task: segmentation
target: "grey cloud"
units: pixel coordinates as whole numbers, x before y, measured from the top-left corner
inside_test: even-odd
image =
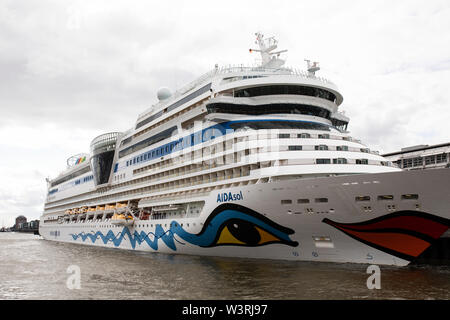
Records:
[[[153,56],[161,54],[157,50],[140,61],[141,65],[135,61],[136,55],[161,45],[169,40],[171,30],[156,23],[151,25],[146,24],[143,16],[137,17],[125,12],[113,12],[104,16],[95,12],[81,19],[79,28],[71,29],[66,27],[68,16],[71,12],[67,6],[51,3],[51,10],[32,12],[25,6],[9,4],[9,16],[0,27],[0,33],[7,42],[6,50],[0,52],[0,66],[2,70],[0,77],[0,106],[3,116],[2,121],[18,121],[30,124],[43,121],[55,121],[68,124],[75,123],[79,126],[99,126],[99,118],[108,123],[115,122],[117,115],[124,114],[122,118],[132,125],[137,114],[155,101],[156,88],[155,79],[162,83],[171,83],[173,78],[179,79],[187,78],[185,72],[174,69],[163,72],[155,71],[145,65],[151,65]],[[56,11],[62,16],[58,18],[52,18]],[[14,18],[14,16],[24,17],[25,22]]]
[[[89,150],[90,135],[113,130],[123,131],[133,126],[137,116],[156,101],[156,90],[165,85],[173,91],[213,68],[214,64],[253,62],[254,56],[247,52],[253,45],[255,31],[261,31],[280,40],[280,49],[288,49],[287,65],[304,68],[304,58],[319,59],[322,67],[319,75],[329,78],[341,88],[344,95],[344,108],[351,120],[349,128],[353,136],[362,139],[370,148],[393,152],[406,145],[423,143],[432,144],[450,137],[449,129],[434,124],[450,122],[448,109],[449,34],[450,10],[446,1],[437,1],[379,2],[340,1],[312,2],[263,2],[259,7],[240,1],[231,1],[216,6],[207,1],[193,3],[185,2],[100,1],[46,1],[4,0],[0,4],[0,126],[7,126],[15,136],[21,128],[29,128],[28,134],[36,134],[33,147],[24,145],[20,151],[10,145],[4,146],[4,153],[11,153],[7,165],[16,168],[18,163],[10,163],[19,154],[33,154],[33,162],[22,164],[30,168],[43,167],[42,172],[50,172],[49,166],[64,167],[64,161],[70,154]],[[4,193],[4,199],[11,199],[16,206],[22,197],[31,192],[39,195],[18,211],[38,212],[43,177],[25,170],[31,176],[29,181],[26,176],[15,177],[13,170],[5,170],[11,185],[0,190],[16,189],[18,194]],[[45,124],[54,125],[54,132],[41,132]],[[31,180],[38,186],[28,190],[24,188]]]

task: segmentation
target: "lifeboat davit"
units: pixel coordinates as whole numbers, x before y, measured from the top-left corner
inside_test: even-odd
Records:
[[[134,224],[134,220],[132,216],[131,215],[119,214],[114,214],[111,220],[111,224],[115,225],[124,226],[131,226]]]

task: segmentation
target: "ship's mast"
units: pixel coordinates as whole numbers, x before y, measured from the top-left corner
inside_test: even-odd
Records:
[[[259,49],[251,49],[248,51],[253,52],[261,52],[262,62],[261,67],[268,68],[279,68],[286,62],[279,58],[280,54],[288,50],[283,50],[271,52],[276,49],[278,41],[273,37],[265,39],[263,34],[259,32],[255,33],[256,37],[255,44],[259,44]]]
[[[305,60],[307,64],[307,69],[309,76],[315,76],[315,72],[320,70],[319,63],[320,62],[312,62],[311,64],[311,61],[307,59],[305,59]]]

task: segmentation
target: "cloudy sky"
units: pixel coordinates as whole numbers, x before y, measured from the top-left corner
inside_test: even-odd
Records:
[[[279,49],[289,49],[285,56],[288,66],[304,68],[306,58],[322,63],[319,75],[336,82],[344,97],[342,108],[350,118],[349,130],[371,148],[383,153],[418,144],[436,144],[450,141],[450,4],[449,0],[363,1],[281,1],[132,1],[0,0],[0,121],[1,147],[0,218],[3,225],[11,226],[16,215],[22,214],[31,219],[39,218],[46,194],[45,177],[54,177],[65,168],[65,161],[71,155],[89,151],[90,141],[99,134],[111,131],[125,131],[134,125],[137,115],[156,102],[156,90],[164,85],[174,90],[213,68],[215,64],[252,64],[256,56],[247,50],[254,45],[254,32],[260,31],[279,40]]]

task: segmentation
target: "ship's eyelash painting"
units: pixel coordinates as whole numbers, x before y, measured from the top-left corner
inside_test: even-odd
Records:
[[[287,228],[280,225],[253,210],[237,204],[228,203],[220,205],[214,210],[205,223],[204,227],[199,234],[199,238],[204,234],[208,234],[208,238],[214,238],[211,242],[202,246],[208,247],[226,245],[253,246],[253,247],[277,243],[284,244],[295,247],[298,246],[298,242],[293,241],[288,237],[295,232],[291,229]]]

